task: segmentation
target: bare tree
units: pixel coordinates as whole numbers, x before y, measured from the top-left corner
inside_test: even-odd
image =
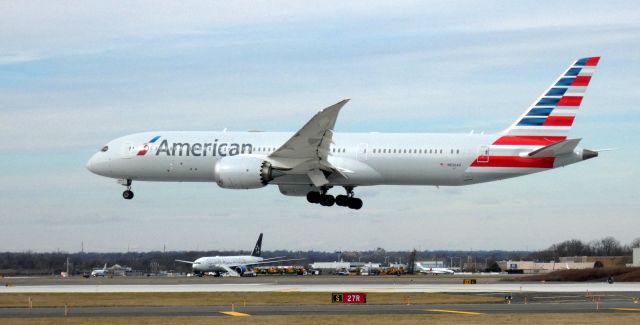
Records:
[[[620,242],[614,238],[610,236],[609,236],[600,240],[600,247],[602,251],[602,255],[605,256],[613,256],[620,255],[622,252],[622,248]]]

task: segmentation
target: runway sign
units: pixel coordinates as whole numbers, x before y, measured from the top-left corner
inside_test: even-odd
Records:
[[[332,303],[353,304],[362,304],[366,303],[366,294],[364,293],[332,293]]]
[[[463,279],[463,284],[476,284],[476,279]]]

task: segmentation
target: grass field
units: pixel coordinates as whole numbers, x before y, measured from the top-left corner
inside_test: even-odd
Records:
[[[152,324],[156,325],[175,324],[275,324],[316,324],[339,325],[362,324],[372,325],[381,324],[453,324],[590,324],[640,324],[640,313],[580,313],[578,314],[510,314],[488,315],[436,315],[432,314],[418,315],[333,315],[311,316],[261,316],[239,317],[224,316],[208,317],[97,317],[21,318],[0,319],[1,324],[76,324],[80,325],[113,324]]]
[[[140,306],[190,306],[244,304],[251,305],[274,304],[331,304],[331,293],[282,292],[228,293],[213,293],[48,293],[26,294],[20,293],[0,294],[0,307],[27,307],[30,296],[34,307],[57,307],[67,305],[77,307]],[[394,304],[465,303],[496,303],[504,301],[499,297],[482,295],[431,293],[367,293],[367,304]]]

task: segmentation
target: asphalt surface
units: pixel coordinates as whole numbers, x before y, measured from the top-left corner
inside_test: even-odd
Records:
[[[239,306],[234,307],[234,312],[249,315],[359,315],[386,314],[465,314],[469,315],[488,314],[545,313],[600,313],[604,312],[635,313],[640,313],[640,306],[630,301],[614,301],[601,303],[587,302],[559,303],[497,304],[431,304],[409,305],[343,305],[339,304],[323,305],[283,305]],[[230,317],[224,313],[232,311],[231,306],[173,306],[169,307],[93,307],[67,308],[67,316],[219,316]],[[0,308],[0,317],[58,317],[65,316],[65,308]]]
[[[511,304],[480,304],[358,305],[329,304],[323,305],[274,305],[234,306],[232,315],[337,315],[360,314],[364,315],[387,314],[466,314],[470,315],[516,313],[576,313],[603,312],[640,313],[640,283],[629,283],[583,282],[579,283],[539,282],[523,282],[511,277],[505,282],[501,276],[465,276],[362,277],[334,277],[330,276],[231,278],[96,278],[91,279],[46,277],[42,278],[0,278],[0,293],[75,292],[349,292],[447,292],[480,295],[511,296]],[[164,307],[72,307],[67,309],[68,316],[211,316],[230,317],[231,306],[168,306]],[[0,317],[64,317],[65,308],[0,308]],[[463,278],[475,278],[479,283],[472,285],[462,285]]]
[[[0,278],[0,285],[10,284],[17,285],[59,285],[63,284],[76,285],[163,285],[186,284],[248,284],[261,283],[284,284],[364,284],[372,283],[383,284],[420,284],[445,283],[460,284],[464,278],[476,278],[478,284],[494,283],[506,280],[518,281],[523,275],[483,274],[457,275],[414,275],[392,276],[333,276],[329,275],[315,276],[282,276],[278,275],[270,276],[245,277],[241,278],[237,277],[138,277],[97,277],[85,278],[78,276],[67,278],[56,276],[20,277],[8,277]]]
[[[503,282],[467,285],[460,283],[455,284],[451,283],[433,283],[429,284],[411,283],[336,283],[316,284],[312,283],[296,284],[264,283],[227,283],[205,284],[129,285],[122,284],[76,285],[63,284],[57,285],[10,285],[0,286],[0,294],[5,293],[118,293],[143,292],[350,292],[418,292],[441,293],[483,293],[502,292],[506,293],[529,292],[573,292],[577,293],[598,292],[640,292],[640,283],[619,283],[609,284],[605,282],[560,283],[556,282],[539,283],[521,282]]]

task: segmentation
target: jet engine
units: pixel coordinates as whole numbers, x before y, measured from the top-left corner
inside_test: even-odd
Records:
[[[252,189],[266,186],[273,179],[271,163],[256,157],[244,156],[229,156],[221,159],[216,163],[214,170],[214,178],[217,184],[222,188],[235,189]]]
[[[235,266],[235,270],[239,275],[243,276],[242,275],[249,270],[248,269],[245,265],[240,265],[236,267]]]

